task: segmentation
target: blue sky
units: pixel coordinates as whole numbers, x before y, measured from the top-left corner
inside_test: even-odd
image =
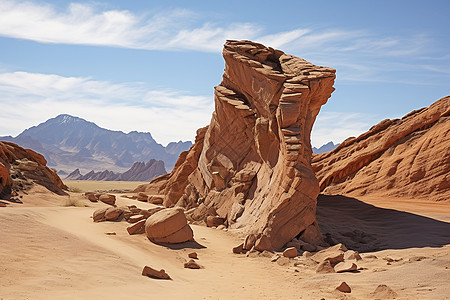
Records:
[[[18,135],[22,130],[62,113],[76,115],[109,129],[126,131],[150,131],[157,141],[163,144],[173,141],[193,139],[197,128],[208,125],[213,109],[213,87],[220,83],[224,66],[221,51],[225,39],[250,39],[306,59],[313,63],[337,69],[336,90],[319,115],[312,136],[312,145],[319,146],[331,140],[336,143],[350,136],[356,136],[383,119],[400,117],[413,110],[426,106],[450,93],[450,1],[284,1],[279,3],[272,1],[97,1],[89,2],[0,0],[0,135]]]

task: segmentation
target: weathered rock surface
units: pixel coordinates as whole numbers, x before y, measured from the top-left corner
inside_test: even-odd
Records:
[[[181,154],[172,172],[154,179],[149,185],[142,186],[135,190],[163,196],[165,207],[179,206],[196,209],[192,215],[192,220],[204,220],[210,208],[214,208],[218,215],[227,220],[230,229],[238,229],[248,234],[255,234],[260,250],[279,249],[311,225],[315,226],[316,199],[319,192],[318,182],[311,167],[311,156],[310,133],[316,117],[322,105],[326,103],[332,92],[335,75],[335,69],[316,66],[304,60],[250,41],[226,41],[223,52],[226,65],[222,83],[215,88],[215,109],[209,126],[198,130],[195,143],[190,150]]]
[[[160,243],[180,243],[193,240],[193,232],[187,222],[183,209],[179,208],[167,208],[159,211],[155,213],[146,220],[145,227],[146,236],[153,242]]]
[[[27,190],[36,184],[44,186],[49,190],[59,195],[65,195],[66,187],[57,174],[55,170],[51,169],[46,166],[47,162],[42,155],[28,149],[25,149],[13,143],[7,142],[0,142],[0,199],[8,199],[12,196],[16,195],[20,190]]]
[[[435,102],[431,106],[414,111],[408,114],[401,119],[385,120],[374,126],[367,132],[356,138],[349,138],[332,151],[318,155],[313,157],[313,167],[320,184],[321,191],[326,194],[343,194],[353,196],[359,196],[367,194],[402,197],[420,198],[437,201],[450,199],[450,95]]]

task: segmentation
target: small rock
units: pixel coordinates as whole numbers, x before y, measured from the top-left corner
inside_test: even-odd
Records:
[[[137,196],[136,200],[144,202],[147,202],[148,198],[148,197],[149,196],[144,193],[140,192]]]
[[[104,234],[109,235],[116,235],[116,232],[107,232]]]
[[[382,285],[378,285],[374,292],[371,293],[371,294],[374,298],[381,299],[393,299],[399,296],[398,295],[398,294],[388,286],[384,284],[380,284]]]
[[[280,255],[276,254],[271,257],[271,262],[276,262],[280,257]]]
[[[260,256],[270,258],[273,256],[273,253],[269,251],[265,250],[263,250],[260,254]]]
[[[217,227],[225,223],[225,219],[218,216],[207,216],[206,219],[206,223],[207,227]]]
[[[133,215],[128,218],[128,222],[131,223],[135,223],[142,220],[146,219],[143,215],[139,214],[137,215]]]
[[[302,255],[304,257],[311,257],[313,254],[312,253],[308,251],[304,251]]]
[[[243,243],[241,243],[241,244],[237,246],[232,249],[233,253],[237,254],[241,254],[243,251]]]
[[[91,192],[92,193],[89,193],[85,195],[89,201],[94,202],[98,202],[99,199],[98,198],[95,194]]]
[[[349,285],[345,282],[343,282],[338,286],[336,287],[336,291],[337,290],[344,293],[351,293],[351,289]]]
[[[350,261],[344,261],[346,262],[341,262],[335,265],[334,269],[336,273],[349,272],[358,270],[357,269],[357,265],[354,263]]]
[[[113,195],[107,194],[103,194],[99,196],[99,200],[105,203],[106,204],[110,205],[114,205],[116,200],[116,197]]]
[[[284,258],[285,257],[292,258],[297,256],[298,255],[297,248],[293,247],[289,247],[291,248],[287,248],[283,253]]]
[[[255,244],[256,240],[256,236],[254,234],[251,234],[247,235],[244,241],[243,249],[246,250],[250,250]]]
[[[139,234],[145,233],[145,224],[146,220],[144,219],[133,224],[128,227],[127,226],[127,231],[130,235]]]
[[[344,260],[360,260],[362,259],[358,252],[353,250],[349,250],[344,253]]]
[[[202,267],[199,264],[192,259],[190,260],[184,264],[184,268],[195,269],[199,269]]]
[[[188,254],[188,257],[194,259],[198,259],[198,256],[196,252],[192,252]]]
[[[289,265],[290,261],[289,258],[285,257],[281,257],[276,261],[278,265],[283,266]]]
[[[142,272],[143,277],[144,276],[147,276],[152,278],[161,279],[167,279],[165,280],[171,279],[169,275],[166,273],[164,269],[162,269],[159,271],[156,270],[148,266],[145,266]]]
[[[324,260],[326,261],[323,261],[318,265],[316,269],[316,273],[322,274],[331,273],[335,273],[335,271],[331,264],[329,260]]]
[[[220,225],[216,228],[219,230],[220,230],[226,229],[226,226],[222,224],[223,225]]]
[[[256,250],[253,247],[251,250],[246,253],[246,257],[252,257],[250,258],[258,257],[260,253],[260,252]]]

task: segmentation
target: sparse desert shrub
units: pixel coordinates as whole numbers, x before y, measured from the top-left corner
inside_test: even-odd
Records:
[[[71,197],[69,196],[66,200],[66,201],[63,206],[68,207],[72,206],[75,207],[86,207],[86,206],[83,202],[76,198]]]

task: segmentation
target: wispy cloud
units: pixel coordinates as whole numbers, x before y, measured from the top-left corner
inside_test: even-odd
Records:
[[[375,115],[351,112],[347,113],[339,112],[320,112],[314,125],[311,136],[311,142],[314,147],[319,147],[331,141],[334,143],[340,143],[347,138],[352,136],[356,137],[368,130],[373,125],[380,121]]]
[[[180,139],[187,140],[192,140],[197,129],[208,124],[213,108],[213,97],[189,95],[180,91],[162,90],[158,91],[150,90],[142,83],[128,83],[116,84],[104,81],[97,81],[90,78],[74,77],[65,77],[53,74],[47,74],[20,72],[0,73],[0,105],[2,109],[0,113],[0,135],[15,135],[27,128],[62,113],[72,114],[95,122],[100,126],[110,129],[130,131],[134,130],[143,131],[150,131],[157,141],[163,144]]]

